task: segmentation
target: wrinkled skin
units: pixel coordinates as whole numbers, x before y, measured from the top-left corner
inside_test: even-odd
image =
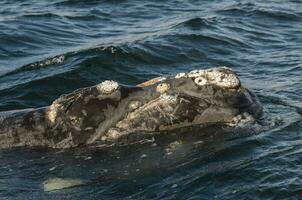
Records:
[[[242,122],[252,121],[261,115],[262,107],[254,94],[243,87],[235,73],[227,68],[223,67],[204,70],[199,70],[186,73],[181,73],[175,76],[154,79],[134,87],[120,85],[112,81],[107,81],[95,86],[81,89],[60,97],[49,107],[11,112],[0,113],[0,148],[19,147],[17,146],[65,148],[91,144],[114,143],[132,133],[145,134],[153,134],[171,130],[195,126],[205,127],[210,125],[235,126]]]

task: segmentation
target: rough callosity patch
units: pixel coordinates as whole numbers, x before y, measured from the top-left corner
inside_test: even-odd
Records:
[[[193,77],[196,77],[205,76],[206,70],[192,70],[194,71],[191,71],[186,75],[191,78]]]
[[[239,80],[234,73],[230,73],[229,69],[226,70],[228,70],[229,71],[219,70],[222,68],[217,68],[219,69],[215,69],[207,71],[206,74],[207,78],[212,82],[217,85],[224,88],[234,88],[239,86],[240,85],[240,81]],[[224,68],[221,69],[226,69],[224,66]]]
[[[111,80],[107,80],[97,85],[96,87],[98,91],[104,94],[110,94],[118,89],[119,85],[117,82]]]
[[[119,121],[116,125],[117,128],[123,129],[126,130],[124,129],[129,129],[130,127],[129,123],[125,123],[122,119],[122,121]],[[131,117],[128,118],[131,119]]]
[[[129,103],[128,107],[130,110],[134,110],[141,106],[141,102],[139,101],[133,101]]]
[[[240,85],[240,81],[231,69],[226,67],[218,67],[218,68],[203,70],[194,70],[187,73],[188,74],[181,73],[175,76],[175,78],[181,78],[186,77],[191,78],[195,78],[194,82],[198,85],[214,84],[220,87],[225,88],[235,88],[239,86]],[[201,78],[205,78],[203,80],[199,79]]]
[[[175,77],[176,79],[186,77],[186,73],[178,73]]]
[[[53,123],[57,120],[58,116],[62,114],[67,112],[71,105],[80,98],[81,98],[83,94],[82,93],[81,91],[77,91],[70,94],[61,96],[52,103],[46,110],[46,118],[49,122]]]
[[[177,100],[177,96],[174,96],[166,94],[163,94],[159,97],[163,100],[169,102],[176,102]]]
[[[108,130],[106,134],[107,138],[107,139],[112,140],[114,140],[120,138],[123,134],[117,130],[116,129],[112,129],[112,128]]]
[[[187,73],[179,73],[174,77],[175,79],[184,78],[196,78],[201,77],[205,78],[206,81],[203,80],[201,83],[200,80],[197,84],[199,85],[214,84],[220,87],[227,88],[235,88],[239,86],[240,85],[240,81],[239,80],[235,74],[230,68],[224,66],[210,69],[205,69],[193,70]],[[145,82],[138,85],[137,86],[145,87],[166,80],[166,78],[164,77],[158,77]],[[196,79],[195,84],[197,81]]]
[[[194,81],[197,85],[201,86],[206,85],[208,83],[207,79],[206,79],[202,77],[197,77],[197,79],[196,77]]]
[[[60,109],[60,104],[55,101],[48,109],[46,112],[46,118],[52,123],[54,123],[56,119],[58,113],[59,107]]]
[[[167,83],[159,83],[161,84],[157,85],[156,90],[157,92],[162,93],[166,92],[170,89],[170,85]]]

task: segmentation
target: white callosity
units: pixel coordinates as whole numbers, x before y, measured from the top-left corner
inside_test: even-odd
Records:
[[[209,71],[207,72],[207,76],[210,81],[219,86],[225,88],[234,88],[238,86],[239,86],[240,82],[238,78],[232,73],[226,73],[222,71],[213,69],[215,70]]]
[[[107,138],[110,139],[117,139],[123,135],[123,133],[118,131],[118,130],[113,129],[109,129],[107,133]]]
[[[198,85],[203,86],[201,85],[206,85],[208,81],[204,78],[202,77],[199,77],[195,78],[194,82]]]
[[[191,78],[194,77],[198,77],[205,76],[206,70],[195,70],[191,71],[186,75]]]
[[[141,106],[141,102],[139,101],[133,101],[129,103],[128,107],[130,110],[134,110]]]
[[[186,76],[186,73],[179,73],[174,77],[177,78],[181,78]]]
[[[119,85],[117,82],[111,80],[107,80],[97,85],[96,87],[98,90],[99,91],[104,94],[110,94],[118,89]]]
[[[231,73],[231,69],[226,67],[219,67],[217,68],[205,70],[194,70],[187,73],[180,73],[175,76],[175,78],[182,78],[186,77],[191,78],[195,78],[194,81],[196,84],[200,86],[209,84],[213,84],[223,88],[235,88],[239,86],[240,82],[238,78],[237,78],[235,74]],[[226,72],[221,69],[225,69],[230,71],[230,73]]]
[[[55,122],[57,116],[58,110],[60,106],[60,104],[55,101],[48,109],[46,113],[47,113],[47,117],[50,122],[53,123]]]
[[[176,102],[177,100],[177,96],[169,95],[165,93],[163,94],[161,94],[160,98],[165,101],[170,102]]]
[[[162,93],[166,92],[170,89],[170,85],[167,83],[161,83],[157,85],[156,90],[157,92]]]

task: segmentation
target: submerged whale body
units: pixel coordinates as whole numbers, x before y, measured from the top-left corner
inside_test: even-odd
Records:
[[[50,106],[37,109],[29,109],[18,111],[0,112],[0,148],[20,147],[24,146],[33,147],[67,148],[91,144],[114,143],[134,133],[142,136],[195,126],[204,127],[213,125],[226,126],[236,126],[241,123],[253,121],[262,114],[262,107],[257,98],[252,92],[242,86],[238,77],[231,69],[223,67],[203,70],[196,70],[185,73],[180,73],[175,76],[159,77],[133,87],[121,85],[114,81],[106,81],[94,86],[77,90],[67,95],[63,95],[53,102]]]

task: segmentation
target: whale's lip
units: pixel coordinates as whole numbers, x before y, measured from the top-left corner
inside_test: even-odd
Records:
[[[166,77],[163,76],[152,79],[137,85],[139,87],[146,87],[164,81],[168,79],[183,79],[187,78],[196,79],[193,81],[199,85],[210,85],[208,84],[219,86],[217,87],[228,89],[236,89],[240,87],[241,83],[238,77],[234,71],[230,68],[223,66],[221,67],[212,68],[206,69],[198,69],[187,72],[183,72],[179,73],[174,76],[170,76]]]
[[[162,77],[157,77],[144,82],[137,85],[135,86],[141,87],[145,87],[156,84],[157,83],[163,81],[167,79],[168,78],[164,77],[160,76]]]

